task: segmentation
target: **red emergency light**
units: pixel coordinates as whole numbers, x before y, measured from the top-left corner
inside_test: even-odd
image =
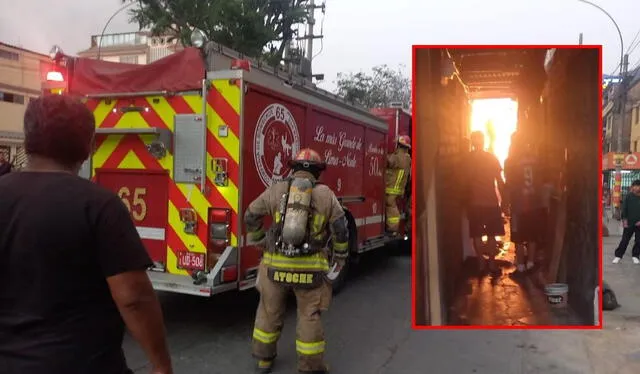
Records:
[[[251,72],[251,63],[249,60],[237,59],[233,59],[231,63],[231,69],[235,70],[236,69],[240,69]]]
[[[46,80],[52,82],[64,82],[64,77],[62,73],[58,71],[48,71],[46,75]]]

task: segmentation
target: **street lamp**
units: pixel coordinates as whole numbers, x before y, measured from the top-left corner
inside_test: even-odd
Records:
[[[116,16],[124,10],[137,3],[133,1],[123,6],[115,12],[113,13],[104,26],[99,38],[98,44],[97,59],[100,60],[101,47],[104,34],[107,28],[110,23],[115,17]]]
[[[622,145],[622,134],[623,130],[626,106],[626,66],[625,61],[623,36],[617,23],[613,17],[603,8],[596,4],[586,0],[576,0],[578,1],[591,6],[597,9],[606,15],[611,21],[615,27],[619,37],[620,43],[620,61],[619,66],[621,78],[621,83],[619,88],[619,92],[617,96],[619,100],[620,109],[620,122],[617,128],[616,136],[617,140],[616,152],[620,154],[624,152]],[[616,161],[615,163],[616,169],[615,169],[617,184],[621,183],[621,162]],[[618,206],[615,213],[617,219],[619,216],[619,210],[621,190],[621,184],[618,199]],[[614,187],[616,183],[614,179]]]

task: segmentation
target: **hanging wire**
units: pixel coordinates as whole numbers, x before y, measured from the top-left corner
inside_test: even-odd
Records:
[[[449,58],[454,69],[454,75],[462,86],[468,98],[470,95],[470,89],[468,85],[463,81],[461,75],[448,48],[445,48],[445,51],[448,58]]]

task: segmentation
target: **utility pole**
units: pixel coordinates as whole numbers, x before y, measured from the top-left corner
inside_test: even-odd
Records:
[[[579,40],[578,44],[581,45],[583,44],[583,33],[580,33],[579,36]]]
[[[314,36],[313,31],[314,33],[315,17],[315,4],[314,0],[310,0],[309,5],[308,28],[307,37],[308,37],[307,41],[306,56],[309,61],[311,61],[313,57],[313,42]]]
[[[307,35],[297,38],[299,40],[307,40],[306,53],[306,58],[309,62],[310,67],[312,72],[311,64],[313,57],[313,43],[314,39],[319,39],[323,37],[323,35],[314,35],[315,16],[314,18],[316,8],[317,9],[322,9],[323,14],[325,11],[325,4],[320,5],[316,5],[314,0],[309,0],[309,4],[307,5],[308,11],[307,21],[308,25],[307,31]]]

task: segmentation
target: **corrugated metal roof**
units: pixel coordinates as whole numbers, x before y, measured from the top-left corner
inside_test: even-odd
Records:
[[[539,49],[533,50],[529,48],[492,48],[488,49],[470,48],[448,49],[460,73],[461,79],[469,89],[470,94],[475,98],[484,97],[507,97],[514,94],[522,69],[533,61],[544,60],[539,56],[544,56],[546,49]]]

